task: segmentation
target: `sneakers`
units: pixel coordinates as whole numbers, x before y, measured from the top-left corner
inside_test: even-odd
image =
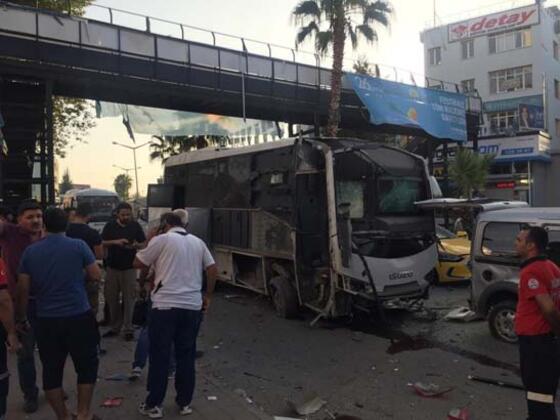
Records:
[[[157,406],[151,408],[146,406],[146,403],[141,403],[139,407],[139,413],[152,419],[156,419],[163,418],[163,411],[161,407],[157,407]]]
[[[134,339],[134,333],[132,332],[126,332],[124,335],[124,340],[128,342],[133,341]]]
[[[173,380],[175,377],[175,371],[170,371],[168,374],[168,378],[169,380]]]
[[[193,413],[193,410],[188,405],[183,407],[182,408],[181,406],[179,414],[182,415],[188,415]]]
[[[137,366],[133,368],[129,376],[129,380],[134,381],[141,377],[142,372],[142,368],[138,366]]]

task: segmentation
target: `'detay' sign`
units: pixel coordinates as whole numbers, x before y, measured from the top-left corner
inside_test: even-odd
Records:
[[[529,6],[479,17],[448,25],[448,34],[449,42],[457,41],[506,30],[537,24],[539,23],[539,5]]]

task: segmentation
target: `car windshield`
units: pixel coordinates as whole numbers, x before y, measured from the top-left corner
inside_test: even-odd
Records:
[[[448,230],[440,226],[436,226],[436,234],[438,238],[438,239],[442,240],[449,239],[454,239],[458,237],[455,234]]]

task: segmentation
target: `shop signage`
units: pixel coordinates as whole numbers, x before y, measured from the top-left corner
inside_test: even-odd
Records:
[[[448,25],[448,36],[449,42],[458,41],[502,31],[533,25],[539,23],[539,5],[535,4],[529,6],[496,13],[459,22]]]

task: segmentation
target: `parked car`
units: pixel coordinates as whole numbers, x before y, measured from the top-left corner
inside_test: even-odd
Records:
[[[437,274],[437,279],[438,283],[442,283],[466,281],[470,280],[471,276],[471,272],[468,266],[470,260],[471,246],[471,242],[468,238],[466,232],[459,232],[456,234],[440,226],[436,226],[436,233],[438,240],[438,264],[436,268]]]
[[[520,259],[516,254],[514,244],[516,236],[522,227],[528,225],[545,227],[549,234],[549,242],[548,256],[557,263],[560,263],[560,208],[513,208],[505,210],[486,212],[479,215],[473,240],[471,256],[472,260],[471,303],[472,309],[479,315],[487,319],[490,331],[495,338],[511,343],[517,343],[517,337],[514,330],[514,319],[517,301]]]

